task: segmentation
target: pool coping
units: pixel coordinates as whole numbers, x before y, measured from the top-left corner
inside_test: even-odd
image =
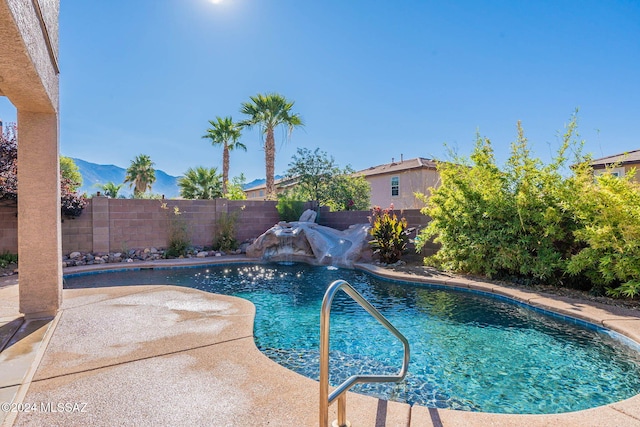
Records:
[[[397,281],[439,285],[461,290],[474,291],[506,298],[551,312],[578,319],[619,333],[636,343],[640,342],[640,313],[634,310],[538,292],[503,286],[489,281],[477,280],[446,274],[434,274],[427,277],[389,270],[372,264],[356,264],[353,268],[381,277]],[[410,408],[409,426],[490,425],[550,425],[554,424],[569,425],[613,425],[640,425],[640,394],[623,401],[603,406],[580,411],[549,415],[504,414],[482,413],[429,408],[415,405]],[[261,260],[242,256],[138,262],[124,264],[106,264],[64,268],[64,275],[88,274],[118,270],[193,267],[202,267],[210,265],[265,263]],[[273,362],[256,349],[266,362]]]

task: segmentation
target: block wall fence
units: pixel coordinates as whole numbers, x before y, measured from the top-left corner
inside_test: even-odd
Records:
[[[320,208],[318,223],[322,225],[340,230],[346,229],[353,224],[360,224],[369,223],[370,211],[351,211],[329,212],[327,207]],[[419,209],[406,209],[404,210],[396,210],[396,214],[400,217],[404,217],[407,221],[408,227],[415,228],[415,232],[410,235],[412,239],[422,229],[428,225],[431,220],[431,218],[421,213]],[[434,254],[439,249],[439,245],[429,242],[423,247],[422,255],[426,256]],[[415,249],[413,245],[409,243],[409,251]]]
[[[187,223],[192,245],[210,246],[213,242],[219,217],[225,213],[237,215],[236,238],[239,242],[256,237],[280,221],[275,201],[228,200],[224,199],[206,200],[161,200],[111,199],[104,197],[93,197],[79,217],[74,219],[64,218],[62,225],[62,237],[63,255],[74,251],[100,253],[119,252],[131,249],[141,249],[150,247],[167,248],[170,222],[174,214],[174,206],[180,211],[179,218]],[[17,253],[18,240],[17,225],[17,206],[9,204],[0,205],[0,252]],[[368,223],[369,211],[329,212],[327,208],[320,208],[318,224],[342,230],[353,224]],[[428,224],[429,218],[416,209],[402,211],[402,215],[408,220],[409,226],[420,229]]]
[[[236,229],[236,238],[240,241],[258,236],[280,220],[275,206],[276,202],[264,201],[232,201],[224,199],[206,200],[161,200],[111,199],[104,197],[93,197],[79,217],[74,219],[64,218],[62,224],[62,239],[63,253],[67,254],[74,251],[99,253],[116,252],[132,249],[140,249],[149,247],[166,248],[168,243],[170,222],[174,214],[174,207],[178,207],[180,220],[184,220],[188,225],[189,234],[192,245],[205,246],[213,245],[217,221],[223,213],[235,213],[238,218]],[[17,252],[17,207],[8,205],[0,206],[0,251]]]

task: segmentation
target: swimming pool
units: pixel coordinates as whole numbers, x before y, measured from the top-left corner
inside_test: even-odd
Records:
[[[354,390],[383,398],[434,407],[501,413],[556,413],[584,409],[618,401],[640,393],[640,357],[637,351],[621,343],[603,328],[579,326],[557,316],[547,316],[521,305],[469,292],[445,290],[440,287],[416,286],[382,280],[360,271],[301,265],[230,265],[202,268],[161,269],[85,275],[65,278],[66,288],[142,284],[172,284],[247,298],[256,305],[255,338],[258,348],[277,362],[304,375],[317,379],[320,304],[325,289],[332,281],[340,278],[348,281],[388,318],[409,339],[412,354],[407,379],[401,384],[360,385]],[[402,346],[355,303],[339,292],[332,309],[331,362],[331,383],[335,385],[354,373],[396,373],[401,365]]]

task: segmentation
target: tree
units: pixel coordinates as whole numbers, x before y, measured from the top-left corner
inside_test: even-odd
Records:
[[[328,190],[333,177],[341,173],[335,162],[334,158],[318,148],[316,148],[313,152],[305,148],[298,148],[296,154],[292,155],[292,160],[286,173],[287,178],[293,178],[296,180],[297,192],[306,199],[318,201],[322,205],[326,205],[331,196]]]
[[[347,210],[369,210],[370,187],[367,181],[362,177],[353,176],[354,170],[349,166],[342,169],[336,164],[334,158],[317,148],[313,151],[305,148],[298,148],[296,153],[293,157],[286,174],[288,178],[295,178],[296,186],[292,197],[302,200],[313,200],[324,206],[328,206],[332,211]]]
[[[504,277],[558,284],[567,283],[566,263],[578,248],[574,232],[581,227],[577,216],[572,211],[576,192],[571,183],[561,172],[567,160],[566,152],[579,152],[580,146],[573,139],[576,124],[575,117],[568,126],[561,146],[553,162],[546,164],[530,155],[528,141],[519,122],[517,126],[518,136],[511,149],[511,154],[505,166],[501,168],[496,162],[490,140],[478,136],[475,148],[469,159],[455,157],[453,162],[438,162],[441,185],[436,189],[430,189],[431,195],[423,212],[433,219],[420,233],[416,241],[418,249],[431,239],[441,244],[439,252],[424,261],[445,269],[495,277]]]
[[[156,180],[154,164],[148,155],[140,154],[133,160],[132,160],[130,165],[126,172],[124,183],[130,183],[130,187],[134,187],[134,197],[139,197],[148,190],[151,190],[153,184]]]
[[[370,209],[370,196],[371,190],[370,185],[363,176],[354,176],[351,169],[348,166],[342,173],[332,178],[328,190],[331,197],[327,204],[332,211],[353,210],[366,210]]]
[[[10,123],[0,135],[0,199],[7,200],[17,200],[18,195],[17,176],[17,128],[15,124]],[[85,197],[78,194],[75,190],[80,185],[62,173],[60,181],[61,193],[61,213],[66,216],[73,217],[79,216],[87,203]]]
[[[241,128],[238,124],[234,123],[231,117],[216,117],[216,120],[208,120],[212,127],[206,130],[207,134],[203,135],[201,138],[210,139],[213,146],[220,145],[223,147],[223,157],[222,190],[225,195],[227,192],[227,186],[229,178],[229,155],[231,150],[238,149],[246,150],[246,146],[237,140],[241,137]]]
[[[240,126],[250,128],[257,124],[264,135],[264,141],[266,176],[266,195],[269,200],[275,198],[274,172],[275,164],[275,146],[274,131],[279,126],[283,126],[287,128],[289,137],[295,127],[300,127],[304,125],[300,115],[290,112],[295,102],[289,101],[279,94],[274,93],[265,95],[259,94],[250,98],[252,101],[243,103],[240,112],[250,117],[239,123]]]
[[[231,181],[228,186],[227,191],[224,195],[225,198],[229,200],[246,200],[246,195],[244,192],[244,185],[246,180],[245,176],[241,172],[240,176],[234,177]]]
[[[105,196],[112,198],[117,198],[119,192],[121,188],[124,184],[116,184],[110,181],[105,184],[100,185],[99,183],[98,186]]]
[[[2,134],[0,134],[0,199],[11,200],[17,200],[17,129],[15,124],[10,124],[4,127]]]
[[[574,234],[578,243],[579,251],[570,259],[567,269],[570,274],[579,277],[584,274],[594,285],[593,291],[600,292],[604,290],[611,296],[632,298],[640,295],[640,184],[634,180],[634,173],[629,171],[623,176],[617,176],[612,173],[617,164],[594,178],[593,173],[588,161],[573,167],[574,175],[571,179],[574,185],[572,212],[582,225]]]
[[[183,198],[188,199],[211,199],[223,197],[221,177],[217,172],[217,168],[207,168],[201,167],[189,168],[183,177],[178,180],[178,184],[180,187],[180,193]]]
[[[83,179],[78,167],[72,158],[64,156],[60,156],[60,166],[61,178],[65,178],[69,179],[72,184],[72,191],[76,191],[82,185]]]

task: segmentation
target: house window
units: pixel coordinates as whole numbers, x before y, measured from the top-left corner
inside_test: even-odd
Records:
[[[264,195],[264,190],[260,190],[259,193],[259,197],[263,197]]]
[[[399,194],[399,177],[396,176],[391,178],[391,196],[398,196]]]

